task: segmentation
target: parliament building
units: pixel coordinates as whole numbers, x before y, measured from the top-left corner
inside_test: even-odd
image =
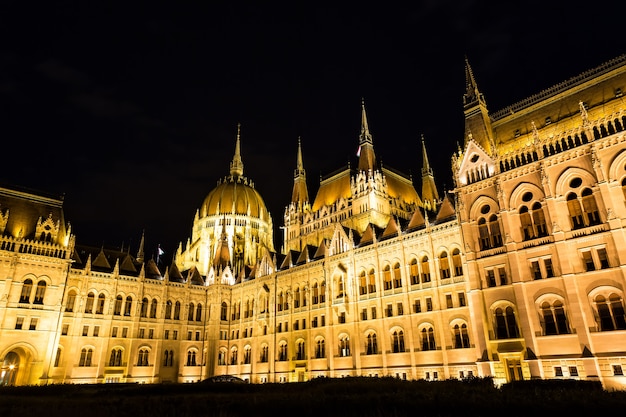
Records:
[[[499,111],[490,113],[469,63],[465,61],[466,87],[463,96],[464,130],[450,162],[455,187],[450,191],[437,190],[423,137],[421,179],[414,179],[379,163],[363,102],[357,162],[321,179],[316,196],[309,196],[301,144],[296,149],[292,196],[283,214],[280,250],[274,250],[273,220],[252,180],[244,174],[239,129],[234,142],[234,155],[222,178],[194,214],[190,238],[179,246],[169,266],[144,257],[143,239],[135,250],[85,246],[76,240],[63,214],[63,198],[11,187],[0,188],[0,385],[31,385],[73,383],[192,383],[217,375],[232,375],[252,383],[305,381],[318,377],[366,376],[434,380],[492,377],[496,385],[518,380],[567,378],[600,381],[606,389],[626,389],[626,324],[624,297],[626,290],[626,88],[626,56],[621,56]]]

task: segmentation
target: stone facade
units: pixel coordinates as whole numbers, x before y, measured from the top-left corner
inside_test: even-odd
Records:
[[[302,149],[298,147],[292,199],[285,209],[283,245],[280,253],[273,250],[272,220],[252,182],[243,176],[239,132],[229,175],[212,191],[194,217],[192,236],[166,269],[143,257],[143,239],[137,253],[78,245],[63,217],[62,199],[14,189],[0,188],[0,383],[6,385],[125,382],[197,382],[213,375],[232,374],[254,383],[304,381],[315,377],[378,376],[431,380],[491,375],[498,384],[529,378],[571,378],[600,380],[606,388],[626,389],[626,322],[624,311],[626,248],[626,115],[622,92],[626,86],[626,56],[618,58],[496,113],[489,112],[470,67],[466,61],[465,140],[451,160],[456,189],[439,197],[422,138],[423,161],[420,198],[409,176],[378,165],[363,103],[358,162],[322,180],[316,197],[309,201]]]

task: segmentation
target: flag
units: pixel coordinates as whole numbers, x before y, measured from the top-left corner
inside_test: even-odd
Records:
[[[357,157],[360,157],[361,150],[361,146],[359,146],[356,154]]]

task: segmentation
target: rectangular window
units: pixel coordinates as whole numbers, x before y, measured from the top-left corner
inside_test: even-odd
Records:
[[[600,268],[603,269],[609,268],[610,266],[608,261],[608,257],[607,252],[605,248],[599,248],[597,251],[598,259],[600,264]]]
[[[346,317],[345,312],[341,312],[338,318],[339,322],[340,323],[342,324],[346,322]]]
[[[118,331],[118,327],[112,327],[111,333],[111,337],[115,338],[116,336],[117,338]]]
[[[364,321],[368,320],[367,319],[367,310],[365,307],[363,310],[362,308],[361,319]]]
[[[446,294],[446,307],[449,308],[453,308],[452,294]]]
[[[587,271],[593,271],[595,270],[595,266],[593,260],[591,252],[587,250],[582,252],[583,264],[586,272]]]
[[[17,316],[16,321],[15,329],[22,329],[24,320],[24,317],[18,317]]]
[[[37,324],[38,322],[38,318],[31,318],[29,329],[30,330],[36,330]]]
[[[100,336],[99,335],[100,326],[94,326],[93,332],[93,336],[96,337]]]
[[[138,338],[143,339],[145,336],[145,330],[144,328],[140,328],[139,331]]]
[[[537,261],[532,261],[531,264],[531,273],[533,277],[533,279],[537,280],[542,278],[539,262]]]
[[[169,330],[165,330],[164,333],[164,339],[167,340],[169,339]]]
[[[403,315],[403,305],[400,301],[398,304],[397,302],[397,315]]]
[[[386,310],[386,317],[391,317],[393,316],[392,305],[390,304],[388,304]]]
[[[578,371],[576,366],[570,366],[569,368],[569,372],[570,376],[578,376]]]
[[[305,330],[306,328],[306,319],[302,319],[302,329]]]
[[[463,307],[466,306],[466,301],[465,296],[463,292],[459,292],[458,295],[459,306]]]
[[[83,336],[88,336],[89,326],[83,326],[82,335]]]
[[[552,263],[551,258],[546,258],[543,260],[544,264],[545,273],[547,278],[554,277],[554,272]]]
[[[613,372],[614,376],[622,376],[624,375],[623,370],[621,365],[613,365]]]
[[[414,303],[414,313],[420,313],[421,311],[421,301],[418,299],[416,299]]]
[[[563,375],[562,367],[558,366],[554,368],[556,378],[557,377],[562,377]]]
[[[188,331],[187,337],[188,338],[186,339],[191,341],[192,339],[192,332],[190,331]]]
[[[316,317],[315,316],[312,320],[312,326],[313,328],[317,328],[318,326],[318,318]]]
[[[67,335],[69,331],[69,326],[68,324],[64,324],[62,328],[62,335]]]
[[[277,333],[281,333],[282,331],[282,323],[278,323],[277,329]]]
[[[432,301],[431,297],[427,297],[426,300],[426,310],[429,311],[433,311],[433,308]]]
[[[178,332],[177,330],[173,330],[173,334],[172,338],[173,340],[177,340],[178,336]]]
[[[498,270],[499,277],[500,281],[500,285],[507,285],[507,278],[506,271],[504,267],[499,267]]]
[[[371,315],[372,319],[376,319],[377,318],[376,307],[371,307]]]
[[[122,338],[127,338],[128,336],[128,328],[126,327],[125,326],[122,330]]]
[[[496,285],[495,274],[493,270],[491,269],[486,271],[487,275],[487,286],[490,287],[495,287]]]
[[[149,339],[153,339],[154,337],[154,329],[149,329],[148,337]]]
[[[323,314],[321,317],[321,326],[324,327],[325,325],[325,317]]]
[[[196,341],[200,341],[200,333],[201,332],[197,331],[195,333],[195,339]]]

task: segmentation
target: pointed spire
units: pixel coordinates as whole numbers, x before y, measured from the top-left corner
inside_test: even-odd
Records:
[[[294,174],[294,184],[292,194],[292,198],[291,202],[299,206],[303,206],[305,204],[309,202],[308,190],[306,183],[306,176],[303,164],[302,154],[301,147],[301,140],[298,136],[298,146],[296,168]]]
[[[230,165],[230,175],[234,177],[239,177],[243,175],[243,164],[241,159],[240,148],[240,128],[241,124],[238,122],[237,129],[237,135],[236,140],[235,151],[233,159]]]
[[[138,262],[143,262],[144,260],[144,254],[145,234],[145,228],[142,232],[142,234],[139,247],[136,258]]]
[[[435,182],[432,168],[430,167],[426,150],[424,136],[421,136],[422,146],[423,164],[421,172],[422,172],[422,193],[421,198],[425,209],[436,211],[437,206],[439,203],[439,197]]]
[[[373,147],[373,141],[372,136],[369,130],[364,101],[362,97],[361,110],[362,108],[361,129],[359,140],[359,147],[356,155],[359,157],[358,169],[361,171],[365,171],[374,170],[376,165],[376,159]]]
[[[221,270],[225,267],[230,264],[230,253],[228,245],[228,236],[225,229],[226,219],[225,214],[222,220],[222,228],[219,242],[217,244],[216,252],[215,257],[213,261],[213,265],[217,270]]]
[[[495,146],[493,138],[493,130],[491,125],[491,121],[484,96],[479,90],[467,57],[465,57],[466,89],[463,99],[465,122],[465,131],[468,134],[465,140],[465,146],[473,139],[485,150],[488,155],[494,155],[495,151]]]

